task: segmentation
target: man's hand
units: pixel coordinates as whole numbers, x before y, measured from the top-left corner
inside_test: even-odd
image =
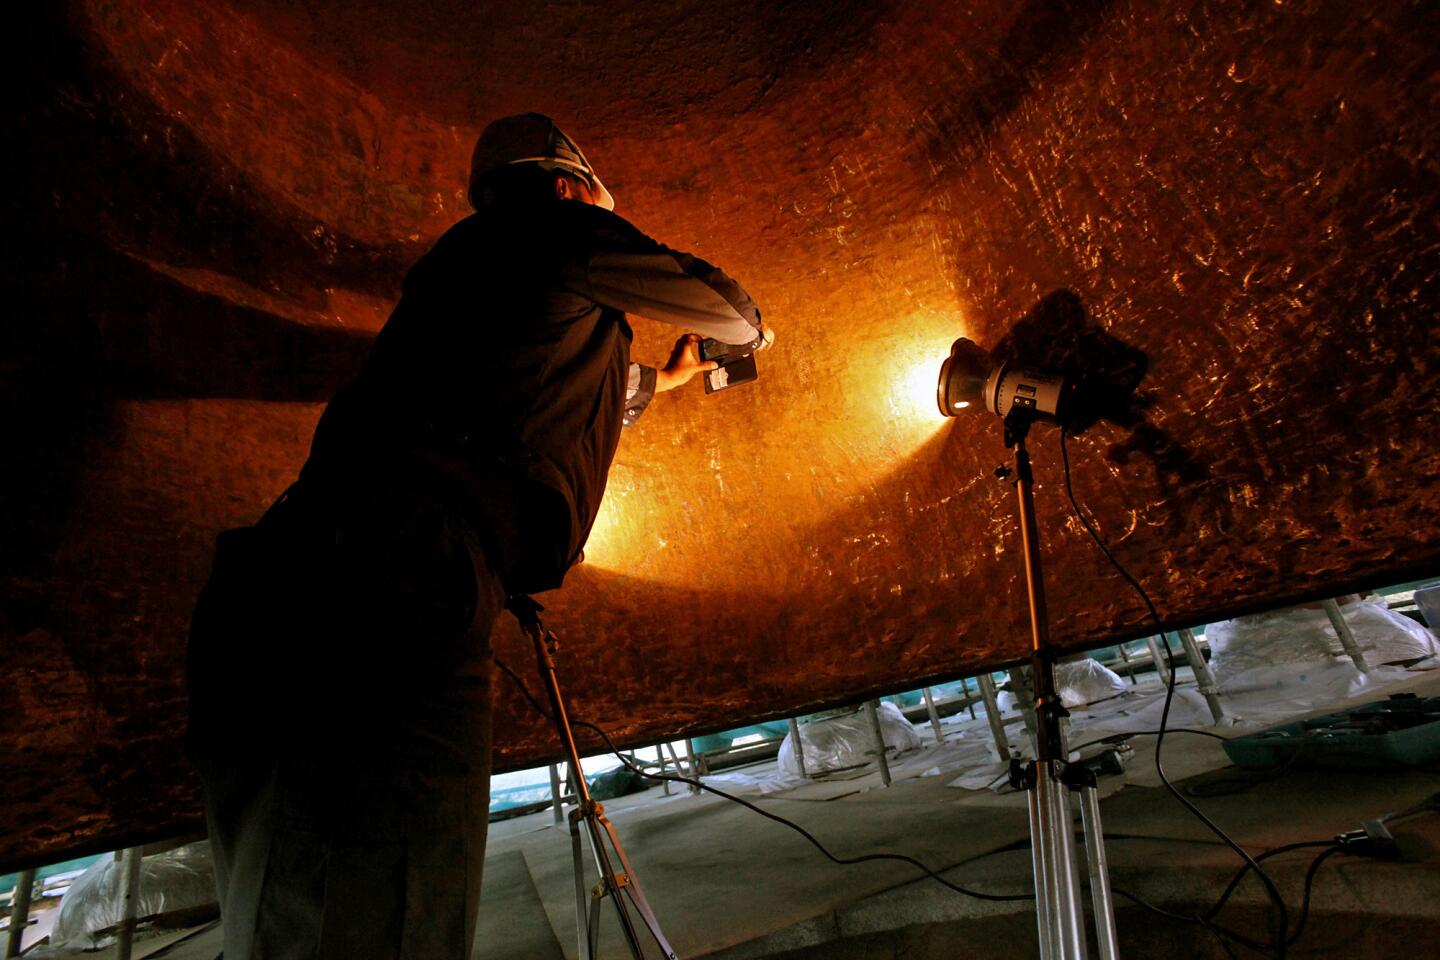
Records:
[[[699,346],[703,337],[693,333],[688,333],[678,339],[668,361],[664,367],[656,371],[655,393],[667,392],[683,385],[700,373],[718,368],[718,362],[701,360],[699,353]]]

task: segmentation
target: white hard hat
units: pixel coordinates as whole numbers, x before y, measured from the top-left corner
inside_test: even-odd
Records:
[[[474,198],[477,184],[486,176],[506,166],[522,164],[534,164],[542,169],[568,172],[586,180],[594,193],[596,204],[607,210],[614,210],[614,200],[576,143],[563,132],[551,118],[537,113],[528,113],[501,118],[493,122],[483,131],[473,151],[469,193]]]

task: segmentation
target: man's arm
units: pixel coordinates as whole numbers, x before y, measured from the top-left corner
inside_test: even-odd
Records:
[[[665,367],[659,369],[631,362],[627,387],[625,412],[623,422],[626,427],[634,424],[655,394],[675,389],[683,385],[699,373],[718,368],[718,362],[701,360],[699,353],[701,338],[698,334],[687,333],[678,340]]]
[[[739,284],[715,267],[698,258],[655,244],[655,252],[605,252],[590,258],[589,284],[598,302],[714,338],[728,344],[759,344],[762,325],[758,308]]]
[[[566,258],[566,285],[599,304],[682,327],[689,332],[678,341],[666,366],[660,369],[632,363],[627,384],[624,425],[633,425],[656,394],[679,387],[698,373],[715,368],[718,364],[698,357],[701,337],[712,337],[725,343],[760,349],[774,336],[765,331],[757,305],[738,283],[712,264],[654,241],[623,218],[593,206],[577,207],[571,211],[584,219],[578,255]]]
[[[667,323],[732,345],[763,344],[761,314],[746,290],[720,269],[692,255],[671,249],[650,238],[619,216],[593,207],[584,212],[589,218],[586,254],[568,279],[571,286],[597,303]]]

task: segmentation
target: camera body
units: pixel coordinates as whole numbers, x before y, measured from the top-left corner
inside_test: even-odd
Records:
[[[745,345],[730,345],[712,338],[706,338],[700,342],[699,353],[702,360],[718,362],[718,369],[703,372],[704,390],[709,394],[758,379],[758,371],[752,347]]]

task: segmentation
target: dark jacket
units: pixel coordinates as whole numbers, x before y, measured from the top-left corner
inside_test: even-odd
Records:
[[[308,495],[332,502],[361,501],[381,477],[412,476],[441,490],[478,529],[512,593],[558,587],[585,542],[599,506],[622,425],[640,415],[653,392],[654,370],[631,370],[627,310],[731,343],[753,342],[760,328],[759,312],[747,294],[722,272],[701,260],[663,247],[613,213],[580,202],[557,201],[516,209],[479,212],[451,228],[407,275],[401,300],[378,336],[360,376],[336,396],[321,418],[301,481]]]

